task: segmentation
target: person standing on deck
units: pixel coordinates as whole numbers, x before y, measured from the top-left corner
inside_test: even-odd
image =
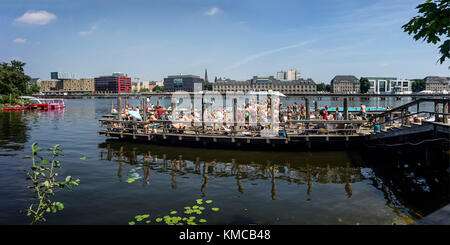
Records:
[[[162,119],[163,111],[162,107],[160,105],[157,110],[157,116],[158,120],[161,120]]]
[[[362,119],[364,120],[368,119],[367,118],[366,106],[362,104],[361,105]]]

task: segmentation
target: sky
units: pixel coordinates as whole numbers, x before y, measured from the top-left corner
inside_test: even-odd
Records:
[[[33,78],[50,79],[50,71],[73,73],[79,78],[109,75],[115,72],[124,72],[134,79],[161,81],[167,75],[188,74],[203,76],[206,68],[210,82],[216,76],[245,81],[253,76],[276,76],[276,71],[296,68],[304,79],[311,78],[315,81],[329,83],[335,75],[354,75],[358,77],[385,76],[407,79],[422,78],[430,75],[450,76],[448,59],[443,65],[438,62],[440,55],[437,45],[415,40],[400,28],[418,14],[416,8],[423,0],[279,0],[275,1],[253,0],[151,0],[144,1],[83,0],[1,0],[0,5],[0,63],[15,59],[26,63],[25,73]]]

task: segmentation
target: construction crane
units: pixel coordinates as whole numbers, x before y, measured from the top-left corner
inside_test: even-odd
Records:
[[[139,77],[134,77],[134,78],[137,83],[137,87],[135,88],[139,91],[142,89],[141,86],[140,82],[142,78],[143,79],[145,77],[141,76]]]

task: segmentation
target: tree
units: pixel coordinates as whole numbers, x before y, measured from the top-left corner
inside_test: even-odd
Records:
[[[31,78],[24,74],[24,69],[25,63],[16,60],[12,60],[10,63],[4,62],[0,64],[0,94],[7,95],[11,94],[15,97],[28,93],[28,82]]]
[[[163,92],[164,90],[164,86],[156,86],[151,90],[154,92]]]
[[[39,93],[40,89],[40,87],[36,84],[32,84],[32,85],[28,87],[27,93],[28,95],[32,95],[38,93]]]
[[[207,81],[206,80],[204,86],[205,90],[212,91],[212,83],[211,83]]]
[[[412,86],[412,91],[415,92],[419,92],[425,90],[426,86],[426,84],[425,80],[421,79],[423,80],[417,80],[413,81]]]
[[[317,91],[325,91],[326,87],[327,86],[323,83],[318,83],[317,86]]]
[[[360,80],[360,92],[363,93],[367,93],[370,88],[370,83],[368,79],[366,78],[361,77]]]
[[[450,35],[450,11],[449,4],[450,0],[426,0],[426,2],[417,6],[418,12],[423,15],[413,17],[408,23],[402,26],[403,30],[410,35],[413,33],[415,40],[423,39],[430,43],[436,44],[441,41],[441,38],[448,37],[439,47],[441,55],[439,62],[442,64],[446,59],[450,59],[450,39],[447,39]]]

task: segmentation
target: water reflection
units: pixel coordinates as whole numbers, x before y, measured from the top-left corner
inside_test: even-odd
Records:
[[[29,129],[28,122],[23,115],[26,112],[20,111],[13,111],[1,112],[0,110],[0,156],[13,156],[17,155],[9,152],[13,152],[23,150],[25,144],[28,140],[29,136],[28,133]]]
[[[407,211],[414,217],[421,218],[446,205],[450,202],[450,159],[449,142],[444,142],[430,143],[425,145],[396,148],[380,148],[375,151],[367,151],[363,154],[366,165],[372,169],[374,175],[369,177],[373,186],[380,190],[384,194],[386,201],[386,205],[394,207],[408,207]]]
[[[137,167],[142,171],[143,181],[144,186],[149,184],[150,173],[154,171],[170,175],[172,189],[177,189],[178,185],[177,179],[188,174],[200,175],[203,180],[199,190],[205,197],[210,179],[235,177],[236,181],[236,188],[239,193],[246,193],[242,181],[248,180],[253,182],[259,180],[271,180],[271,199],[276,201],[277,185],[278,181],[303,185],[307,185],[307,191],[308,199],[311,199],[314,183],[325,184],[329,183],[336,184],[343,184],[348,198],[352,198],[352,183],[361,182],[364,178],[361,173],[360,168],[349,162],[344,153],[322,153],[320,154],[337,156],[335,160],[324,163],[312,164],[308,160],[311,156],[307,153],[297,153],[293,154],[289,153],[280,154],[276,153],[252,152],[233,152],[233,156],[229,157],[230,153],[226,151],[214,151],[205,156],[205,152],[197,149],[176,148],[176,153],[173,148],[160,146],[142,147],[110,141],[99,146],[107,150],[100,151],[101,160],[117,161],[119,165],[117,174],[119,181],[124,182],[124,163]],[[326,155],[324,159],[334,159]],[[271,155],[271,159],[267,160],[267,155]],[[253,154],[250,160],[248,154]]]
[[[178,189],[178,179],[189,174],[195,174],[202,178],[202,182],[199,188],[203,196],[207,195],[209,181],[216,179],[234,177],[236,185],[235,190],[242,194],[246,193],[244,182],[256,185],[259,180],[270,181],[270,196],[271,200],[277,200],[277,188],[286,188],[286,184],[305,185],[307,201],[312,201],[314,190],[314,186],[327,184],[337,186],[341,185],[348,200],[354,196],[354,183],[361,183],[371,185],[384,196],[386,206],[407,223],[414,222],[410,217],[421,218],[449,202],[449,189],[448,164],[438,164],[434,166],[423,164],[425,160],[409,152],[392,151],[380,152],[379,149],[362,153],[334,152],[308,153],[243,152],[237,151],[215,150],[203,151],[199,149],[141,145],[126,143],[114,140],[109,140],[98,146],[103,149],[100,154],[101,160],[115,161],[119,162],[118,173],[119,181],[123,181],[124,163],[134,167],[141,167],[143,178],[142,185],[147,186],[150,181],[150,172],[155,172],[169,175],[172,189]],[[422,153],[422,155],[433,156],[432,162],[436,163],[448,161],[448,154]],[[329,197],[318,194],[313,198],[320,199]],[[437,148],[429,147],[431,151]],[[443,152],[441,147],[437,152]]]

